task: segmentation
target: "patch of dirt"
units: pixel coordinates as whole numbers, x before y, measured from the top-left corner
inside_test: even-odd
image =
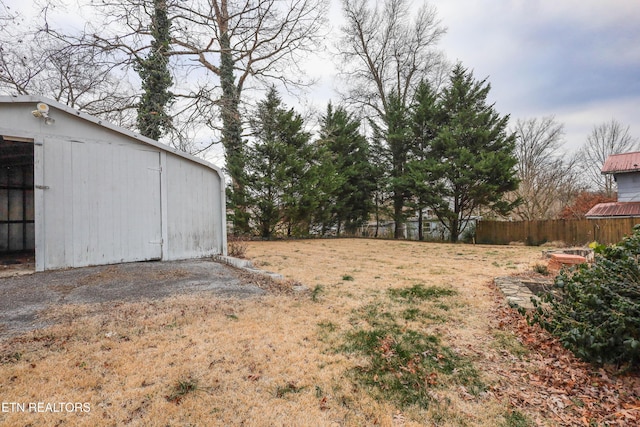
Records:
[[[28,274],[32,274],[35,270],[35,257],[33,251],[27,251],[23,252],[18,252],[0,253],[0,278],[18,276]]]

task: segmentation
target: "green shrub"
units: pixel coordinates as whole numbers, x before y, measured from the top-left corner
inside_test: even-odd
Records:
[[[543,297],[543,304],[535,303],[536,308],[529,317],[530,322],[537,323],[558,337],[564,345],[580,358],[596,364],[611,363],[621,365],[625,364],[632,368],[637,367],[640,360],[640,269],[637,258],[640,254],[640,225],[635,227],[632,235],[625,238],[616,245],[596,248],[595,262],[591,266],[584,264],[573,270],[561,272],[555,280],[555,293],[549,293]]]
[[[547,265],[541,264],[537,264],[533,267],[533,271],[539,274],[546,276],[548,276],[550,273]]]

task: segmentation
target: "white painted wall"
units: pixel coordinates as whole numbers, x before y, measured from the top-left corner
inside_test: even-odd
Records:
[[[167,228],[166,255],[167,259],[181,259],[199,256],[203,254],[210,255],[218,253],[223,241],[224,230],[226,221],[212,221],[212,212],[221,212],[225,206],[221,205],[224,195],[220,192],[224,188],[219,176],[211,169],[198,165],[189,164],[173,155],[167,155],[163,173],[166,173],[167,199]]]
[[[640,173],[625,173],[623,174],[617,174],[616,179],[618,190],[618,202],[640,202]]]
[[[104,264],[133,261],[161,259],[160,163],[160,153],[140,145],[112,142],[83,142],[47,137],[43,143],[43,168],[42,193],[43,222],[41,229],[44,246],[39,254],[39,262],[43,269]]]

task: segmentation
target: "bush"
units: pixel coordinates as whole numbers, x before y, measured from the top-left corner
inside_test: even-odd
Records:
[[[227,239],[228,251],[228,255],[232,257],[241,258],[245,258],[248,247],[247,239],[241,236],[237,236],[229,235]]]
[[[596,248],[595,261],[591,266],[584,264],[573,270],[562,271],[556,279],[554,286],[556,292],[549,293],[543,299],[543,304],[534,302],[536,308],[529,316],[530,322],[539,324],[559,338],[564,345],[582,359],[596,364],[611,363],[637,368],[640,360],[640,269],[638,263],[640,252],[640,225],[636,225],[631,236],[626,237],[616,245]]]

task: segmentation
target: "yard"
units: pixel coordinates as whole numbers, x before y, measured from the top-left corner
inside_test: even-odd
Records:
[[[268,294],[246,298],[216,297],[203,293],[136,302],[105,303],[100,307],[83,304],[62,306],[47,314],[58,323],[54,326],[0,341],[0,425],[48,425],[295,426],[434,425],[443,426],[638,425],[640,384],[634,377],[615,377],[608,370],[591,369],[570,356],[541,331],[529,327],[505,302],[499,291],[490,283],[494,277],[532,271],[534,264],[542,262],[539,247],[459,245],[356,239],[249,242],[247,255],[258,268],[280,273],[289,280],[281,286],[273,286]],[[19,404],[39,403],[38,412],[22,411]],[[305,284],[307,291],[292,291],[295,284]]]

